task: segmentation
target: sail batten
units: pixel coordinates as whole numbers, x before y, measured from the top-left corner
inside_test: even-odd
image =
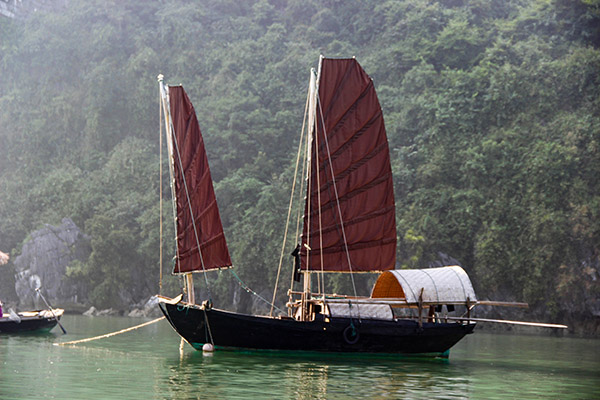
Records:
[[[354,59],[331,59],[323,58],[320,67],[315,123],[312,133],[309,177],[312,183],[308,187],[302,241],[301,260],[303,269],[330,272],[371,272],[388,270],[395,268],[396,239],[395,208],[389,150],[382,111],[371,79]]]
[[[177,251],[173,273],[184,273],[226,268],[232,266],[214,190],[206,151],[194,108],[182,86],[169,86],[168,91],[172,132],[169,148],[171,150],[173,177],[174,182],[173,187],[176,206],[176,227]]]
[[[366,96],[370,94],[374,94],[374,90],[372,86],[372,80],[369,86],[367,86],[363,92],[357,97],[347,110],[340,115],[338,120],[334,122],[330,121],[332,127],[335,127],[329,132],[330,139],[334,138],[337,131],[341,127],[343,127],[343,123],[348,116],[352,115],[352,111],[359,107],[361,102]],[[323,118],[326,119],[328,118],[328,114],[324,112],[323,114]],[[376,112],[375,117],[382,112],[377,113],[376,110],[374,107],[373,111]]]

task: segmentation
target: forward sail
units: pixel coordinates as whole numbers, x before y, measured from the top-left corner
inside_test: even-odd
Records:
[[[172,158],[173,186],[176,208],[177,253],[173,273],[184,273],[217,269],[231,267],[231,262],[215,195],[203,139],[194,108],[182,86],[168,86],[168,99],[172,132],[169,145]]]
[[[309,183],[305,209],[301,256],[303,270],[334,272],[369,272],[389,270],[395,268],[396,242],[395,205],[389,151],[382,111],[372,81],[355,59],[332,59],[322,58],[318,80],[318,94],[315,123],[311,138]]]

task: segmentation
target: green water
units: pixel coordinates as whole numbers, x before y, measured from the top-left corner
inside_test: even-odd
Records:
[[[396,357],[360,357],[323,354],[282,354],[217,352],[210,356],[206,356],[187,345],[181,355],[179,349],[179,338],[165,321],[128,333],[101,340],[65,347],[52,345],[57,342],[81,339],[115,331],[142,323],[144,319],[109,317],[88,317],[66,315],[62,321],[69,334],[61,336],[59,327],[45,335],[0,335],[0,399],[330,399],[464,399],[532,399],[545,398],[568,399],[600,399],[600,340],[483,333],[477,330],[453,348],[449,360]]]

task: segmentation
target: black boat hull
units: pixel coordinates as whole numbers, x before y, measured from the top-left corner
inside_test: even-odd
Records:
[[[6,317],[0,318],[0,333],[12,333],[35,332],[48,332],[56,326],[58,322],[54,317],[22,318],[20,322],[14,321]],[[59,315],[58,319],[60,319]]]
[[[315,321],[303,322],[292,319],[283,319],[239,314],[216,309],[204,310],[197,306],[187,306],[179,304],[159,303],[162,311],[175,330],[196,349],[201,350],[204,344],[212,342],[218,348],[228,348],[262,350],[311,351],[334,352],[425,354],[443,354],[466,335],[473,331],[475,324],[444,323],[424,323],[419,327],[418,322],[410,320],[376,320],[341,318],[328,318],[318,317]]]

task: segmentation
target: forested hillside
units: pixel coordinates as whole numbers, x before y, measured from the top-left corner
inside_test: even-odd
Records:
[[[88,305],[123,308],[159,291],[159,112],[156,76],[162,72],[167,83],[184,85],[196,109],[205,139],[224,226],[237,275],[251,288],[270,298],[276,273],[310,68],[317,66],[319,54],[331,57],[356,57],[375,82],[384,111],[395,178],[400,267],[425,267],[446,256],[459,260],[471,276],[479,297],[530,302],[537,317],[599,330],[600,301],[600,1],[596,0],[301,0],[207,0],[197,1],[71,0],[63,10],[38,12],[23,20],[0,19],[0,249],[16,255],[29,234],[44,224],[56,224],[68,216],[91,238],[92,253],[88,261],[69,266],[65,279],[88,286],[81,297]],[[227,307],[248,310],[250,298],[228,271],[210,276],[216,301]],[[12,264],[0,268],[0,297],[11,297]],[[172,223],[166,223],[165,259],[168,270],[174,249]],[[171,215],[167,178],[163,180],[166,222]],[[179,283],[174,277],[164,284],[167,291],[177,292]],[[285,267],[282,288],[289,282],[289,267]],[[332,277],[333,290],[346,284]]]

